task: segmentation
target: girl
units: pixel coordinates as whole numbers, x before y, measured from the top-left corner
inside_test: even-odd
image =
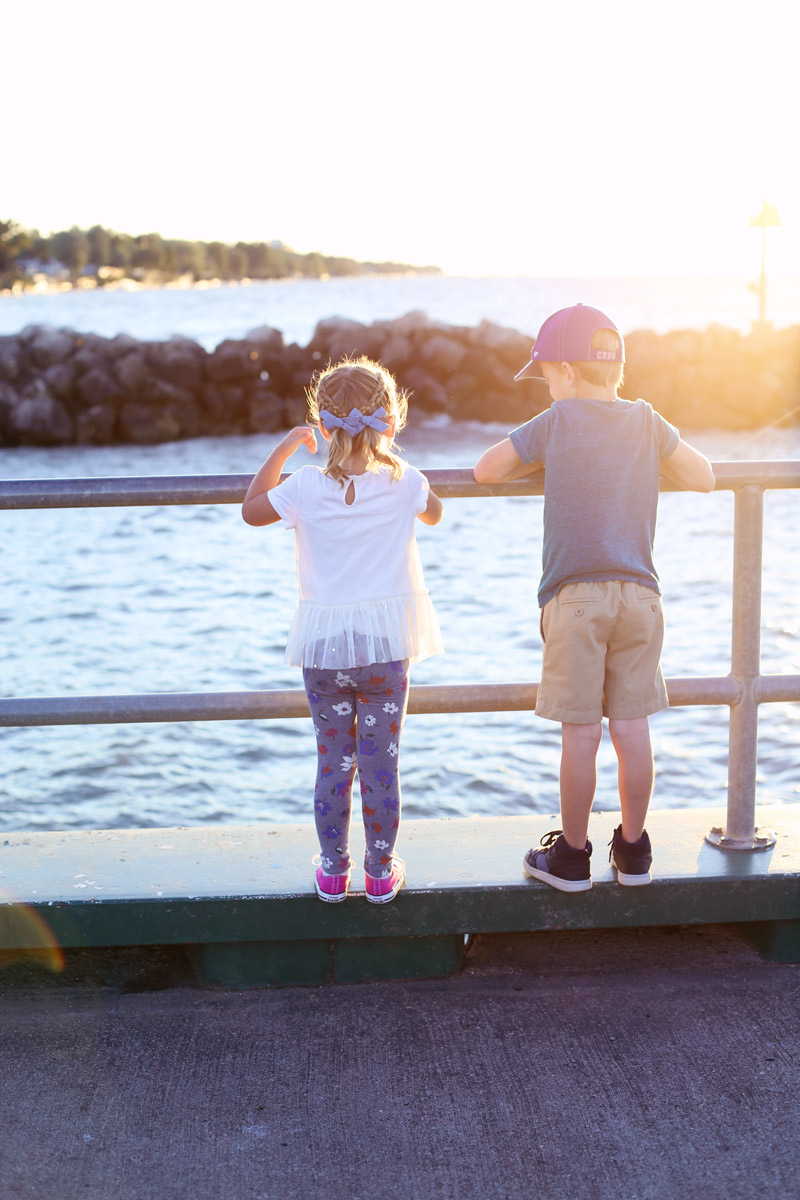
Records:
[[[301,444],[316,453],[315,429],[304,425],[288,432],[253,478],[242,506],[244,521],[257,527],[282,521],[295,532],[300,599],[289,633],[285,662],[301,667],[317,738],[318,764],[313,806],[322,857],[314,879],[318,896],[329,903],[345,900],[350,880],[349,832],[353,779],[358,767],[366,842],[365,867],[367,900],[376,903],[391,902],[405,882],[405,863],[394,854],[400,815],[398,744],[407,705],[409,663],[442,651],[438,621],[424,584],[414,530],[415,516],[429,526],[441,521],[442,505],[422,474],[395,455],[394,438],[405,422],[408,401],[386,369],[364,357],[331,366],[318,377],[308,396],[311,421],[328,444],[327,467],[305,466],[278,484],[284,464]]]

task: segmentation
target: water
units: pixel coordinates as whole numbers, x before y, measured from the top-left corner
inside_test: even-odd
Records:
[[[662,333],[675,328],[704,328],[716,322],[746,333],[757,314],[757,302],[744,279],[515,279],[412,276],[386,279],[372,278],[280,281],[212,289],[72,292],[60,295],[32,295],[0,298],[0,334],[17,332],[28,324],[47,324],[111,336],[123,332],[145,339],[162,339],[175,333],[192,338],[211,350],[225,337],[240,337],[256,326],[268,324],[282,330],[287,340],[306,345],[319,318],[336,314],[363,321],[394,318],[419,308],[432,318],[454,324],[473,325],[486,318],[533,335],[549,312],[581,300],[609,312],[624,333],[645,327]],[[787,278],[770,280],[769,315],[778,328],[800,323],[800,281]]]
[[[5,513],[2,684],[3,696],[92,695],[141,692],[257,690],[300,686],[299,671],[282,666],[284,640],[296,597],[293,538],[280,527],[256,530],[243,524],[236,505]],[[310,721],[286,721],[0,729],[3,763],[0,826],[8,830],[304,820],[315,766]],[[418,532],[426,578],[439,612],[448,653],[415,667],[414,683],[495,682],[538,679],[541,661],[536,596],[541,540],[541,498],[449,501],[442,525]],[[402,747],[405,812],[410,817],[555,811],[559,727],[526,713],[408,717]],[[730,493],[709,496],[663,495],[656,546],[668,617],[665,675],[724,675],[729,671],[733,501]],[[254,436],[149,447],[22,449],[3,455],[6,477],[106,476],[252,471],[277,438]],[[659,775],[654,806],[667,807],[725,803],[727,709],[679,708],[652,718]],[[797,491],[768,493],[765,506],[763,670],[776,673],[800,673],[800,527]],[[800,751],[800,705],[762,707],[758,798],[776,804],[798,800],[797,762]],[[468,466],[504,428],[427,419],[404,433],[406,457],[423,467]],[[695,441],[713,458],[798,456],[800,432],[758,435],[696,434]],[[615,805],[614,762],[606,739],[601,750],[598,807]]]
[[[93,695],[147,692],[229,691],[300,687],[299,671],[282,666],[284,640],[296,599],[293,540],[281,527],[258,530],[243,525],[236,505],[4,513],[4,584],[0,620],[0,694],[7,696]],[[105,828],[307,820],[315,766],[310,720],[1,729],[0,829]],[[524,328],[517,303],[532,281],[401,280],[279,284],[201,292],[149,292],[32,297],[0,302],[0,321],[9,329],[40,321],[109,333],[125,330],[152,338],[183,331],[212,345],[266,320],[303,341],[318,318],[339,310],[366,320],[421,306],[444,320],[473,323],[485,316]],[[448,653],[415,667],[414,683],[502,682],[538,679],[541,660],[536,599],[541,547],[541,498],[449,501],[441,526],[417,530],[425,573],[440,616]],[[406,817],[556,812],[559,727],[524,713],[408,717],[401,751]],[[663,666],[667,677],[726,675],[730,666],[733,498],[666,493],[662,498],[656,547],[669,624]],[[0,451],[0,472],[6,479],[253,472],[278,437],[255,435],[144,447],[24,448]],[[658,774],[655,808],[725,804],[728,709],[709,707],[668,710],[651,721]],[[771,673],[800,673],[800,498],[796,491],[766,493],[762,670]],[[773,805],[799,801],[800,705],[778,704],[760,710],[759,800]],[[453,422],[438,417],[414,422],[401,439],[407,458],[422,468],[471,466],[484,448],[505,434],[506,427]],[[800,429],[741,434],[707,431],[687,435],[713,458],[796,458],[800,452]],[[615,762],[606,735],[600,754],[597,808],[616,808]],[[274,294],[299,301],[281,316],[263,309],[263,297]],[[555,281],[547,307],[563,302],[574,300],[573,281]],[[685,294],[685,314],[699,311]]]

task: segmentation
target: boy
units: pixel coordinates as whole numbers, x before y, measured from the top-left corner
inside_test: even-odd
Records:
[[[516,377],[543,376],[549,387],[553,405],[485,452],[473,471],[479,483],[506,482],[545,467],[543,573],[538,594],[544,651],[536,714],[562,723],[560,794],[562,830],[551,831],[524,858],[525,873],[569,893],[591,888],[588,824],[596,786],[596,759],[605,715],[616,754],[622,822],[613,835],[610,858],[620,884],[633,886],[651,883],[651,845],[644,827],[654,776],[648,717],[669,705],[660,665],[664,624],[659,581],[652,559],[660,473],[686,489],[708,492],[716,485],[710,462],[644,401],[626,401],[616,395],[623,375],[624,345],[617,327],[599,310],[579,304],[551,315],[539,331],[530,361]]]

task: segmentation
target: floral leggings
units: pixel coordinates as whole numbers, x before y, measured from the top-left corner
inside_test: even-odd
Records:
[[[365,869],[371,877],[380,878],[390,874],[400,817],[401,802],[398,769],[398,745],[407,706],[409,659],[341,670],[303,668],[303,678],[317,738],[318,764],[314,796],[315,821],[320,844],[322,866],[327,874],[345,874],[350,868],[349,838],[353,781],[358,768],[366,842]]]

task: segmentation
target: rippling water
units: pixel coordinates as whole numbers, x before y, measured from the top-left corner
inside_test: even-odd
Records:
[[[696,279],[591,279],[411,277],[281,281],[203,290],[145,290],[133,293],[96,291],[0,298],[0,333],[14,333],[31,324],[47,324],[111,336],[123,332],[145,339],[162,339],[176,333],[194,339],[211,350],[225,337],[236,338],[265,323],[282,330],[287,340],[306,345],[319,318],[337,314],[366,322],[395,318],[415,308],[446,323],[473,325],[485,318],[533,334],[549,312],[578,301],[594,304],[610,314],[624,334],[645,327],[661,333],[677,328],[705,328],[714,322],[746,332],[757,313],[757,302],[744,279],[718,278]],[[800,324],[800,280],[776,277],[770,280],[769,315],[778,327]]]
[[[293,537],[278,527],[258,531],[244,525],[235,505],[3,513],[4,581],[0,625],[0,693],[8,697],[300,687],[299,671],[282,666],[283,645],[296,598]],[[0,729],[3,768],[0,821],[4,830],[306,820],[315,764],[309,720]],[[426,577],[440,616],[448,653],[415,667],[414,683],[537,680],[541,661],[536,598],[541,546],[541,497],[448,501],[441,526],[417,530]],[[412,817],[556,811],[559,729],[529,714],[409,716],[402,746],[405,815]],[[665,675],[725,675],[730,663],[733,498],[725,492],[716,495],[667,494],[662,497],[656,551],[665,593],[668,629],[664,658]],[[0,473],[7,478],[253,472],[278,437],[256,436],[145,447],[22,449],[0,452]],[[652,719],[658,774],[654,805],[661,808],[725,803],[728,709],[709,707],[671,710]],[[765,497],[763,671],[800,673],[800,494],[775,491]],[[798,802],[800,705],[777,704],[761,708],[759,799],[766,803]],[[401,438],[407,457],[421,468],[468,466],[505,428],[434,419],[414,424]],[[800,452],[800,430],[787,433],[695,434],[692,439],[713,458],[796,458]],[[614,759],[606,735],[601,753],[597,807],[616,808]]]

